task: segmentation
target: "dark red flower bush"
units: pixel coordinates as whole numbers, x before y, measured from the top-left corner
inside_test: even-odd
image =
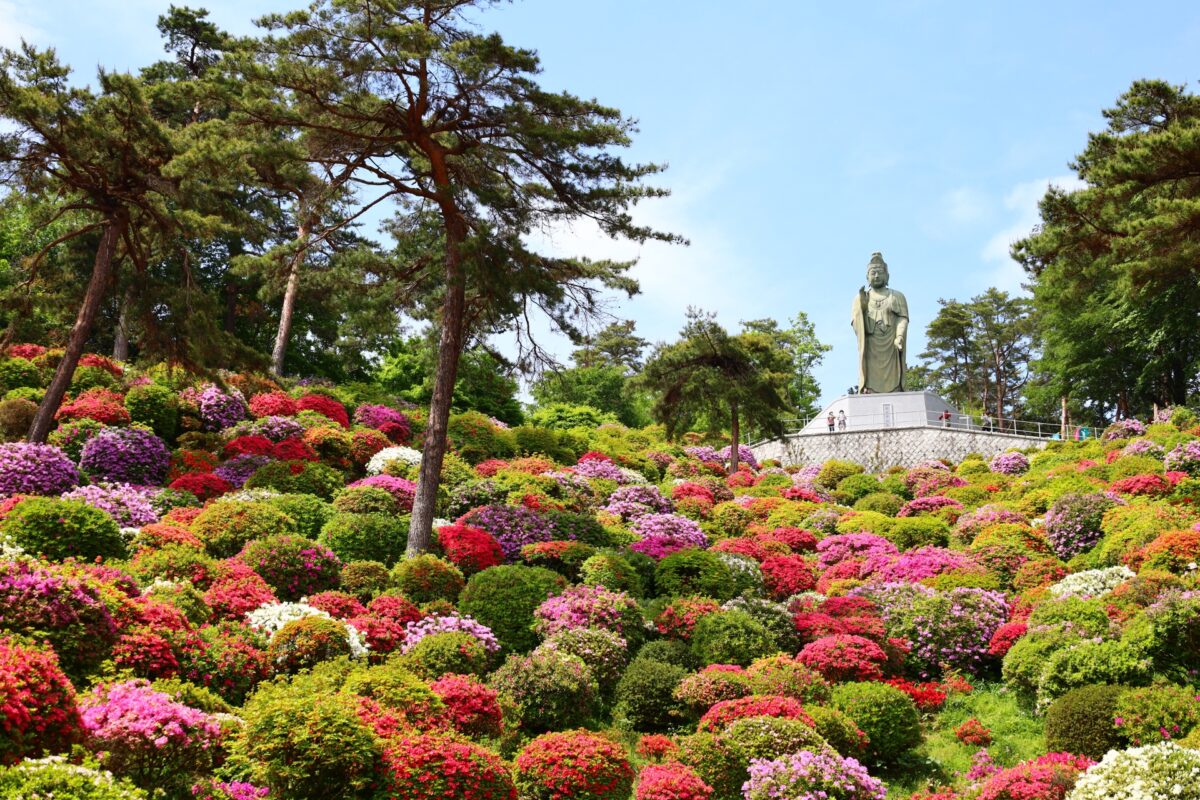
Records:
[[[1007,622],[997,628],[990,641],[988,651],[989,655],[999,658],[1003,658],[1011,648],[1028,630],[1028,625],[1023,622]]]
[[[810,563],[801,555],[792,554],[767,557],[760,565],[763,575],[765,588],[772,599],[783,600],[793,595],[812,590],[816,584],[816,577]]]
[[[232,490],[232,484],[220,477],[211,473],[188,473],[177,478],[169,484],[169,488],[179,491],[187,491],[203,502],[216,498]]]
[[[545,733],[529,743],[515,759],[516,785],[521,796],[541,800],[627,800],[631,792],[634,775],[623,746],[611,740],[585,730]]]
[[[350,428],[350,421],[346,409],[341,403],[334,399],[324,395],[310,394],[298,399],[296,405],[298,410],[310,410],[320,414],[337,423],[343,428]]]
[[[713,732],[721,730],[737,720],[750,717],[765,716],[792,719],[797,719],[811,726],[815,726],[815,722],[806,712],[801,702],[791,697],[777,695],[751,695],[753,696],[721,701],[713,705],[701,718],[697,729],[702,732]]]
[[[54,651],[33,648],[6,637],[0,639],[0,764],[13,764],[25,757],[36,758],[46,753],[63,752],[82,739],[82,722],[76,703],[74,688],[60,667]]]
[[[478,745],[441,734],[422,734],[399,737],[384,752],[383,763],[386,785],[384,797],[407,800],[516,800],[517,794],[506,764],[499,756]]]
[[[440,527],[436,532],[437,544],[444,556],[467,576],[504,562],[503,552],[497,540],[490,534],[478,528],[462,524],[453,524]]]
[[[888,661],[888,656],[880,645],[865,637],[846,634],[836,634],[824,637],[808,644],[797,654],[797,660],[818,672],[829,681],[867,681],[880,680],[883,676],[883,667]]]
[[[451,723],[458,732],[471,737],[501,735],[502,713],[497,692],[481,682],[474,676],[446,674],[429,686],[444,701]]]

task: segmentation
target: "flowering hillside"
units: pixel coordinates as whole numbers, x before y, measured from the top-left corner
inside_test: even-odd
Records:
[[[17,442],[58,356],[35,345],[14,346],[0,363],[0,566],[0,797],[238,800],[464,798],[659,800],[817,799],[1024,800],[1166,797],[1200,800],[1200,506],[1200,425],[1187,408],[1113,426],[1098,440],[870,475],[854,464],[760,465],[746,447],[729,475],[730,449],[665,441],[657,429],[508,427],[473,411],[452,417],[432,552],[404,555],[424,435],[423,414],[369,388],[282,383],[246,374],[210,381],[161,367],[142,370],[87,355],[46,445]]]

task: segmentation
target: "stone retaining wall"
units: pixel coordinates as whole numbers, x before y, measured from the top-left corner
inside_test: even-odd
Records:
[[[793,434],[784,439],[761,443],[751,448],[759,461],[770,458],[778,459],[785,465],[818,464],[830,459],[840,459],[862,464],[869,472],[879,472],[893,466],[910,467],[930,459],[946,459],[956,463],[971,453],[978,453],[987,458],[1007,450],[1045,447],[1046,439],[1009,434],[991,433],[983,431],[927,427],[923,428],[896,428],[821,434]]]

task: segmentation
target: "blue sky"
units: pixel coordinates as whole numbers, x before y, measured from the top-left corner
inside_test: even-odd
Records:
[[[920,353],[939,298],[967,299],[990,286],[1020,292],[1021,272],[1007,257],[1008,244],[1036,224],[1036,203],[1048,182],[1070,185],[1069,161],[1103,123],[1101,112],[1139,77],[1190,83],[1200,67],[1200,6],[1192,2],[1014,2],[995,4],[925,1],[840,4],[752,0],[735,4],[710,0],[526,0],[497,6],[480,16],[481,27],[499,31],[511,42],[540,52],[544,86],[597,98],[640,120],[631,159],[670,163],[660,181],[674,196],[641,206],[638,218],[690,238],[690,248],[613,243],[583,226],[548,234],[544,247],[598,257],[638,257],[643,294],[613,310],[617,316],[636,320],[641,334],[655,342],[674,339],[689,304],[712,310],[732,329],[740,320],[807,313],[822,340],[835,346],[816,374],[828,401],[856,379],[848,308],[872,251],[880,250],[891,267],[892,286],[906,293],[912,317],[909,352]],[[0,0],[0,43],[11,45],[21,36],[56,49],[87,80],[97,65],[132,70],[160,57],[161,44],[153,23],[168,3],[142,0]],[[300,6],[286,0],[199,0],[217,23],[237,33],[250,33],[255,15]],[[571,346],[562,339],[552,348],[566,355]]]

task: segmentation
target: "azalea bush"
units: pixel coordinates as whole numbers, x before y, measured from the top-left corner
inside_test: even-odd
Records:
[[[528,744],[515,759],[515,781],[520,797],[530,800],[557,800],[568,797],[583,800],[627,800],[632,788],[634,772],[626,756],[624,747],[616,742],[587,731],[578,730],[544,734]]]

